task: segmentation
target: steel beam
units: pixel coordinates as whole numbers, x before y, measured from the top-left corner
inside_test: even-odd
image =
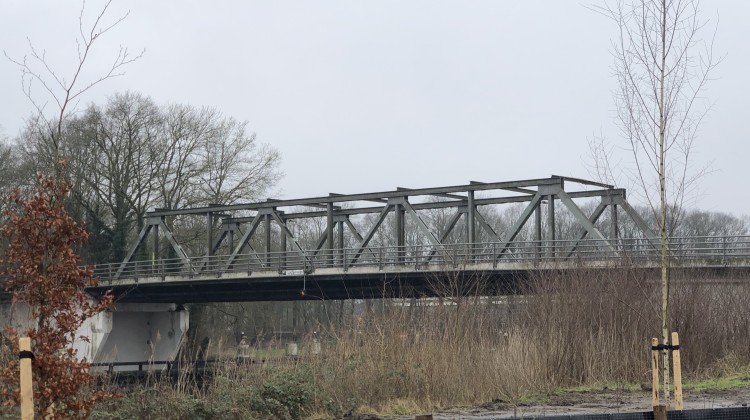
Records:
[[[554,258],[556,252],[555,247],[556,234],[555,211],[555,195],[550,193],[547,197],[548,203],[547,201],[548,207],[547,213],[548,219],[548,242],[547,255]]]
[[[286,242],[287,238],[291,240],[293,245],[298,251],[304,257],[306,266],[312,267],[313,265],[309,258],[295,237],[278,211],[274,211],[269,214],[276,221],[280,228],[282,237],[282,242],[284,251],[286,251]]]
[[[238,244],[234,250],[231,254],[227,262],[226,267],[228,268],[232,266],[238,255],[240,255],[242,251],[248,243],[259,225],[262,218],[260,213],[254,217],[250,226],[248,230],[244,234],[240,240]]]
[[[528,202],[532,200],[534,195],[487,198],[475,198],[475,204],[477,207],[490,205]],[[439,202],[412,203],[412,207],[417,211],[421,210],[454,208],[464,205],[456,201],[437,201]],[[343,209],[336,211],[337,216],[346,216],[380,213],[382,206],[376,206],[372,207],[366,207]],[[614,191],[620,192],[625,190],[602,190],[578,191],[567,193],[572,198],[600,197],[604,195],[609,195]],[[300,219],[318,217],[327,217],[326,211],[314,211],[309,212],[285,213],[285,220]],[[226,220],[239,223],[247,223],[252,222],[253,217],[240,217]]]
[[[588,219],[593,226],[597,221],[604,212],[608,204],[604,199],[599,204],[595,209],[592,214]],[[566,256],[570,258],[577,248],[580,242],[580,241],[584,240],[588,233],[589,230],[583,229],[571,247]]]
[[[405,257],[405,216],[402,203],[406,200],[398,200],[390,199],[388,203],[393,205],[395,221],[394,225],[396,241],[397,261],[402,262]]]
[[[165,237],[171,245],[176,254],[183,264],[188,267],[191,272],[195,269],[191,267],[190,260],[188,256],[183,249],[176,240],[173,235],[171,231],[164,221],[166,220],[162,217],[159,223],[160,229]]]
[[[418,228],[433,246],[438,246],[442,244],[435,235],[429,229],[420,216],[416,212],[413,208],[408,201],[404,201],[400,204],[412,218],[412,219],[416,224]]]
[[[565,191],[561,190],[557,193],[562,202],[575,217],[578,222],[589,232],[587,233],[596,239],[603,241],[611,251],[615,252],[615,249],[611,242],[595,227],[582,211],[572,200]]]
[[[534,233],[535,249],[535,255],[537,259],[541,259],[541,252],[542,230],[542,216],[541,205],[534,210],[535,218],[535,229]]]
[[[475,237],[475,211],[476,209],[474,199],[474,191],[469,189],[467,197],[467,205],[468,207],[466,223],[466,234],[467,242],[470,246],[469,253],[470,257],[473,258],[475,251],[476,238]]]
[[[475,219],[478,223],[481,228],[490,236],[490,238],[497,242],[500,242],[500,237],[489,224],[478,209],[475,209],[474,214]]]
[[[630,217],[646,238],[654,247],[658,249],[660,245],[660,240],[658,235],[653,231],[636,211],[626,202],[623,196],[614,197],[615,203],[619,205]]]
[[[381,201],[385,199],[401,197],[418,196],[463,192],[470,190],[496,190],[512,188],[535,187],[546,185],[558,185],[562,182],[560,177],[551,177],[549,178],[533,179],[517,181],[489,183],[428,188],[414,189],[406,191],[389,191],[359,194],[341,195],[300,199],[282,200],[277,201],[227,205],[210,207],[217,212],[228,212],[242,210],[257,210],[263,208],[288,207],[312,205],[319,205],[323,203],[331,203],[351,201]],[[168,216],[206,213],[209,207],[174,210],[159,210],[149,213],[155,216]]]
[[[334,236],[333,232],[334,228],[333,213],[333,203],[329,202],[327,205],[327,209],[326,213],[327,219],[326,229],[327,243],[327,249],[328,253],[326,258],[331,265],[333,264],[334,252],[335,247],[334,242]]]
[[[350,265],[354,265],[361,255],[364,250],[367,246],[379,227],[383,222],[392,206],[391,205],[387,205],[382,208],[381,213],[377,219],[375,223],[368,232],[363,239],[362,242],[356,251],[353,257],[350,261]]]
[[[539,205],[542,199],[542,194],[539,192],[534,195],[531,201],[527,206],[509,231],[506,237],[501,244],[495,256],[495,260],[501,258],[510,245],[533,212]]]
[[[135,253],[140,246],[142,244],[154,225],[150,223],[146,223],[142,228],[139,234],[134,246],[132,246],[125,259],[121,264],[115,276],[116,279],[121,275],[128,263],[130,263]]]

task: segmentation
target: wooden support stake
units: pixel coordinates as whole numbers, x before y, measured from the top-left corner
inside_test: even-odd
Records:
[[[664,405],[657,405],[659,406],[654,406],[654,420],[667,420],[667,413],[666,406]]]
[[[653,350],[653,347],[659,346],[659,342],[658,338],[652,338],[651,344],[652,348],[651,354],[652,368],[652,405],[656,410],[656,407],[660,406],[659,383],[659,358],[660,354],[659,350]]]
[[[672,332],[671,336],[673,349],[672,352],[673,372],[675,392],[674,390],[675,402],[675,410],[683,410],[683,397],[682,388],[681,367],[681,363],[679,345],[679,337],[677,332]]]
[[[32,373],[32,359],[29,357],[24,357],[20,359],[20,386],[21,408],[21,416],[22,420],[30,420],[34,418],[33,390]],[[29,337],[19,337],[19,350],[22,352],[31,352],[31,341]]]

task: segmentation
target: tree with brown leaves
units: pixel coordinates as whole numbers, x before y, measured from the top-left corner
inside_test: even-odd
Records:
[[[87,337],[76,337],[76,331],[89,318],[108,308],[113,302],[109,295],[99,302],[93,302],[83,288],[98,284],[90,268],[79,267],[79,258],[74,249],[88,239],[88,233],[68,215],[64,203],[70,192],[70,183],[48,176],[42,176],[30,197],[24,199],[18,191],[11,194],[12,205],[5,211],[6,224],[0,228],[0,236],[9,243],[1,262],[5,288],[11,295],[13,304],[23,302],[29,306],[30,325],[22,332],[9,325],[5,327],[5,335],[17,346],[19,334],[32,339],[35,413],[54,413],[54,418],[66,418],[86,416],[94,402],[111,395],[92,389],[93,377],[89,371],[89,361],[79,359],[72,345],[76,338],[87,340]],[[19,403],[18,383],[19,363],[14,359],[0,371],[0,392],[6,406],[13,406]]]

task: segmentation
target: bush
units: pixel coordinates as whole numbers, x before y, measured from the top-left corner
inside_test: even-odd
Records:
[[[293,372],[279,375],[270,382],[262,385],[249,403],[251,409],[261,414],[283,419],[298,419],[312,406],[314,389],[308,372]]]

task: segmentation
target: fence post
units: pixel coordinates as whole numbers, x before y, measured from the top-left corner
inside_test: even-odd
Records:
[[[659,350],[653,348],[657,348],[659,344],[659,340],[656,338],[652,338],[651,343],[651,349],[652,381],[652,406],[655,408],[660,405],[659,385]]]
[[[671,336],[672,340],[672,356],[673,368],[674,384],[675,406],[675,410],[683,410],[683,396],[682,389],[681,366],[679,343],[679,337],[677,332],[672,332]]]
[[[32,364],[33,354],[30,347],[31,341],[29,337],[19,337],[20,378],[21,418],[24,420],[29,420],[34,418],[33,388],[32,371]]]

